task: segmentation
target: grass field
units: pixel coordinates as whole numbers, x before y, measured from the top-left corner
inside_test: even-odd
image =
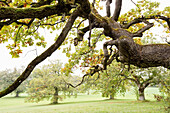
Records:
[[[25,97],[23,96],[19,98],[15,98],[11,96],[8,96],[0,99],[0,113],[164,113],[164,107],[165,103],[161,102],[155,102],[152,96],[152,92],[153,94],[160,93],[154,88],[148,88],[146,92],[146,98],[152,101],[146,102],[140,102],[135,100],[135,96],[131,93],[129,92],[124,96],[126,97],[119,96],[114,100],[108,100],[107,98],[103,98],[99,95],[80,95],[79,94],[77,98],[71,97],[59,102],[61,103],[56,105],[51,105],[49,101],[45,101],[38,103],[25,103],[24,101]]]

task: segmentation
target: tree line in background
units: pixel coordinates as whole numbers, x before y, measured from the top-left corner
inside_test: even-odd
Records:
[[[67,75],[63,73],[62,72],[62,63],[58,60],[54,60],[56,61],[50,61],[50,63],[34,70],[31,77],[30,77],[24,82],[14,91],[15,97],[18,97],[20,93],[25,93],[28,95],[26,101],[29,102],[39,102],[45,99],[49,100],[54,104],[58,103],[59,99],[61,100],[67,97],[74,96],[76,97],[78,93],[89,93],[90,89],[94,93],[101,93],[103,97],[110,97],[108,98],[113,99],[119,94],[125,94],[126,91],[131,89],[132,87],[137,89],[136,90],[136,94],[137,100],[145,101],[145,96],[144,92],[146,88],[150,86],[159,87],[160,91],[166,94],[169,99],[169,77],[170,71],[165,68],[161,67],[144,69],[133,67],[133,72],[125,71],[127,72],[121,73],[120,74],[121,67],[120,69],[120,64],[115,61],[108,67],[107,71],[104,71],[99,73],[92,76],[86,77],[83,82],[79,87],[74,88],[70,86],[70,84],[74,86],[80,83],[82,79],[80,76],[71,75]],[[2,84],[0,87],[1,90],[5,89],[8,85],[12,83],[19,75],[21,73],[22,69],[18,69],[14,68],[16,69],[8,69],[0,72],[0,84]]]

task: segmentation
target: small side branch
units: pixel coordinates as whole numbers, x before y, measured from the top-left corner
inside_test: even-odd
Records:
[[[110,40],[112,41],[108,41],[104,43],[103,48],[104,54],[103,67],[105,71],[107,68],[108,62],[107,61],[109,60],[110,54],[108,52],[107,46],[111,45],[109,46],[116,45],[118,44],[118,40]]]
[[[90,73],[85,74],[82,78],[81,82],[80,83],[76,85],[72,85],[72,84],[67,82],[63,79],[67,85],[71,86],[71,87],[75,88],[79,86],[84,83],[85,77],[90,76],[92,76],[96,73],[100,73],[98,72],[103,70],[103,68],[98,65],[95,66],[92,66],[90,69]],[[99,78],[99,74],[97,78],[95,81]]]
[[[134,4],[139,8],[136,3],[132,0],[131,0],[133,4]]]
[[[88,39],[89,41],[88,46],[91,47],[91,37],[92,27],[93,25],[92,20],[89,14],[89,35]]]
[[[151,28],[151,26],[152,28],[154,24],[153,23],[149,23],[149,22],[145,20],[141,20],[146,24],[148,24],[146,26],[137,31],[138,32],[133,33],[133,37],[142,37],[143,34],[142,33]]]
[[[81,85],[82,84],[83,84],[85,77],[89,75],[87,74],[85,74],[82,78],[81,82],[78,84],[74,86],[73,84],[66,82],[63,78],[64,81],[67,85],[72,87],[75,88]]]
[[[0,31],[2,27],[6,25],[9,25],[16,21],[15,19],[11,19],[5,22],[0,22]]]
[[[77,46],[79,41],[82,41],[85,34],[85,33],[89,31],[89,30],[94,28],[94,24],[92,24],[90,28],[90,26],[84,27],[86,28],[80,29],[78,31],[77,36],[74,40],[74,46]]]
[[[127,29],[131,26],[138,23],[145,21],[143,20],[154,19],[160,19],[166,21],[170,29],[170,18],[164,17],[166,16],[156,15],[152,15],[154,16],[146,17],[142,16],[141,18],[137,18],[125,25],[123,28]]]

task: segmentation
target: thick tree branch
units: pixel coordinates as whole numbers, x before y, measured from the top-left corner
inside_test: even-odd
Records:
[[[61,4],[63,5],[56,4],[58,5],[52,5],[44,6],[37,8],[18,8],[4,7],[0,7],[0,20],[7,19],[20,19],[31,18],[35,18],[42,19],[42,18],[56,14],[61,15],[64,13],[68,14],[71,9],[71,6],[69,5]]]
[[[107,0],[106,5],[106,9],[107,17],[110,17],[111,15],[110,9],[110,5],[112,2],[112,0]]]
[[[22,74],[18,77],[14,83],[4,90],[0,92],[0,97],[2,97],[10,93],[16,89],[30,74],[37,64],[38,64],[44,60],[51,55],[54,51],[58,49],[65,39],[68,33],[72,27],[74,22],[78,16],[79,15],[78,8],[70,17],[66,25],[62,31],[56,42],[51,46],[44,52],[39,56],[38,56],[30,63]]]
[[[15,22],[20,19],[32,18],[30,19],[35,18],[42,19],[42,18],[57,14],[58,15],[62,15],[64,13],[67,15],[69,15],[69,11],[71,10],[71,6],[68,4],[64,4],[60,5],[59,4],[55,5],[52,5],[44,6],[37,8],[18,8],[4,7],[0,7],[0,20],[4,20],[8,19],[9,20],[5,22],[5,21],[0,22],[0,26],[6,25],[10,25],[11,23]]]
[[[112,17],[113,20],[118,21],[119,16],[121,11],[122,1],[123,0],[116,0],[115,4],[115,8],[114,13]]]

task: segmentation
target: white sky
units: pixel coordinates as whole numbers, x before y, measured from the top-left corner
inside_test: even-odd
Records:
[[[22,55],[21,54],[20,58],[12,58],[10,54],[9,55],[9,51],[6,47],[7,44],[0,44],[0,71],[5,69],[14,68],[20,68],[22,66],[26,66],[36,57],[36,53],[35,51],[29,52],[27,51],[34,50],[36,48],[37,48],[38,52],[38,56],[39,55],[45,50],[52,44],[54,43],[53,38],[54,40],[55,34],[51,34],[46,30],[42,30],[42,34],[43,33],[45,38],[46,38],[47,43],[47,47],[45,49],[41,47],[36,47],[35,46],[24,48]],[[65,56],[61,51],[58,50],[54,52],[51,57],[47,58],[46,60],[39,64],[40,65],[45,64],[48,62],[49,58],[50,60],[59,59],[62,61],[60,62],[67,62],[67,58]],[[131,9],[136,7],[131,1],[131,0],[123,0],[123,4],[121,13],[124,13]],[[170,0],[150,0],[153,1],[157,1],[161,3],[160,5],[161,11],[164,7],[169,6],[170,6]],[[133,0],[136,3],[137,0]],[[114,0],[113,1],[113,6],[114,4]],[[158,32],[162,33],[159,31],[158,31]],[[50,39],[51,38],[53,39]]]

